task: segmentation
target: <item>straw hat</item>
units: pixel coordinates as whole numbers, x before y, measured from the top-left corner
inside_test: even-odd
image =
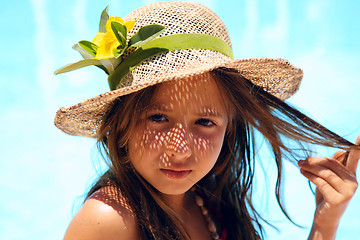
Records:
[[[61,108],[56,112],[55,125],[64,132],[68,134],[96,138],[98,129],[101,124],[102,118],[116,98],[135,92],[155,84],[167,81],[180,79],[201,74],[220,67],[235,69],[241,75],[272,94],[284,100],[296,92],[300,84],[303,74],[301,69],[295,67],[285,60],[281,59],[267,58],[233,59],[226,47],[228,46],[231,53],[231,41],[225,25],[217,15],[205,6],[188,2],[170,1],[151,4],[137,9],[126,16],[123,21],[135,21],[134,25],[126,38],[129,39],[138,32],[140,28],[150,24],[156,24],[164,26],[164,31],[154,41],[163,37],[186,33],[195,33],[206,37],[211,36],[217,42],[216,46],[223,44],[225,50],[209,47],[202,47],[203,42],[211,42],[212,40],[207,41],[201,40],[198,48],[192,46],[173,49],[179,49],[160,53],[139,63],[129,71],[130,67],[124,68],[121,63],[109,77],[109,81],[117,81],[119,75],[123,75],[121,81],[114,85],[115,89],[67,108]],[[119,70],[120,66],[128,71]]]

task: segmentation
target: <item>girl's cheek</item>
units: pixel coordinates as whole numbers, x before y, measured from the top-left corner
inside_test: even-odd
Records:
[[[158,156],[161,152],[163,148],[165,140],[165,133],[155,131],[148,128],[146,129],[139,129],[135,131],[131,138],[129,145],[131,146],[130,150],[133,161],[140,161],[146,159],[153,158],[154,154]],[[166,156],[161,156],[161,162],[168,162],[168,159],[166,159]]]
[[[194,137],[194,146],[199,157],[206,157],[210,158],[215,157],[217,158],[220,153],[223,143],[224,139],[223,134],[224,133],[219,131],[213,134],[198,135],[197,137]]]
[[[149,150],[156,150],[160,149],[165,145],[166,137],[166,133],[162,131],[158,131],[153,129],[147,128],[143,131],[140,141],[144,144],[143,145],[144,149]]]
[[[199,156],[199,157],[202,156],[206,155],[207,153],[213,149],[213,147],[210,140],[202,137],[194,137],[193,140],[194,144],[194,148]]]
[[[171,165],[170,159],[169,158],[167,154],[165,153],[164,153],[160,155],[159,167],[170,167]]]

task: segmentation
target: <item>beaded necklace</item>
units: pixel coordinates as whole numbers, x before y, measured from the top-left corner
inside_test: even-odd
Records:
[[[208,224],[208,228],[212,236],[212,239],[215,240],[219,240],[220,238],[218,232],[217,234],[217,229],[215,224],[210,215],[209,212],[204,205],[204,201],[202,197],[196,193],[195,188],[192,189],[192,190],[195,194],[195,199],[196,205],[200,208],[203,215]]]

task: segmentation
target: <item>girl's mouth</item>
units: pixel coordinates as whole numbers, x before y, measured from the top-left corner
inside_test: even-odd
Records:
[[[191,170],[183,170],[179,171],[167,169],[160,169],[162,173],[166,176],[171,179],[179,180],[184,178],[188,176],[190,174]]]

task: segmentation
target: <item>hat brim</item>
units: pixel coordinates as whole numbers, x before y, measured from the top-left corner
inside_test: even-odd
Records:
[[[113,101],[117,98],[140,90],[159,83],[181,79],[188,77],[202,74],[221,67],[234,69],[243,77],[251,81],[256,85],[260,86],[266,91],[283,100],[293,95],[298,89],[304,72],[299,68],[295,67],[286,60],[277,58],[251,58],[249,59],[240,59],[230,60],[219,63],[209,64],[164,76],[160,76],[156,81],[128,86],[93,97],[75,105],[65,108],[61,108],[57,111],[54,122],[59,129],[68,134],[73,135],[97,138],[97,133],[102,121],[103,116],[107,112]]]

